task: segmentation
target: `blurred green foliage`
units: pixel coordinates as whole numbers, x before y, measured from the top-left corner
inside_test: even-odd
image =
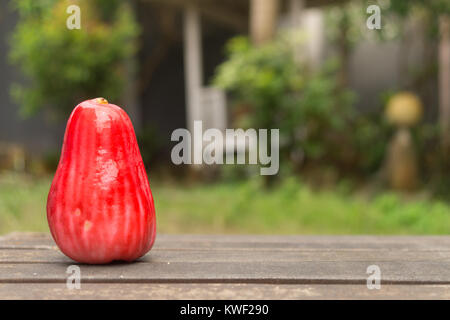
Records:
[[[438,37],[438,17],[443,14],[450,14],[450,2],[446,0],[384,0],[380,1],[368,0],[354,0],[343,3],[332,4],[326,8],[326,32],[328,36],[332,41],[340,38],[342,29],[345,28],[345,36],[350,46],[355,44],[362,39],[375,37],[381,40],[389,40],[400,37],[404,31],[404,20],[412,18],[419,18],[428,31],[430,36]],[[366,24],[366,20],[369,15],[366,11],[370,5],[378,5],[381,10],[381,20],[382,28],[378,30],[373,30],[369,33]]]
[[[367,16],[365,12],[366,6],[363,5],[363,1],[348,1],[348,2],[331,5],[325,8],[325,24],[326,22],[325,34],[328,40],[333,43],[343,40],[350,46],[357,44],[362,39],[366,36],[370,36],[373,32],[367,32],[366,22]]]
[[[167,232],[184,233],[248,233],[283,234],[449,234],[450,206],[442,201],[431,201],[425,197],[419,198],[403,198],[395,193],[385,192],[375,195],[371,195],[361,190],[359,194],[348,194],[339,188],[314,190],[294,177],[285,180],[275,189],[266,189],[260,176],[245,181],[207,185],[195,185],[188,188],[177,185],[163,184],[156,180],[152,185],[155,196],[157,212],[164,212],[164,216],[159,217],[159,227]],[[221,204],[218,208],[217,203]]]
[[[386,34],[386,30],[389,32],[390,30],[397,29],[399,36],[405,30],[402,30],[404,26],[400,21],[413,17],[420,19],[422,24],[427,32],[429,37],[435,39],[439,37],[439,17],[444,14],[450,14],[450,1],[446,0],[410,0],[406,1],[402,0],[389,0],[384,3],[382,10],[385,16],[384,20],[387,21],[388,29],[382,30],[381,34]],[[363,0],[363,3],[370,3],[373,1]],[[397,28],[393,26],[397,24]]]
[[[280,129],[280,153],[281,160],[294,160],[300,155],[308,160],[319,161],[334,157],[333,152],[337,152],[335,138],[344,133],[348,121],[352,116],[353,112],[352,108],[353,94],[348,90],[339,88],[336,73],[338,66],[335,61],[330,61],[320,70],[316,72],[310,70],[305,62],[296,61],[293,55],[292,44],[289,36],[280,35],[276,40],[257,47],[252,45],[246,37],[236,37],[227,44],[228,59],[218,67],[214,82],[217,86],[231,91],[235,113],[235,126],[243,128],[276,128]]]
[[[347,194],[345,186],[330,190],[315,191],[297,179],[293,178],[284,180],[276,189],[268,190],[264,188],[260,177],[242,182],[194,185],[174,184],[152,177],[150,181],[155,202],[159,233],[249,233],[274,234],[448,234],[450,230],[450,205],[442,201],[429,199],[425,196],[413,198],[404,198],[393,193],[384,192],[374,196],[360,190],[358,194]],[[48,231],[45,209],[46,198],[51,182],[49,178],[33,179],[16,175],[2,174],[0,178],[0,234],[15,231]]]
[[[393,134],[394,128],[388,124],[382,111],[378,110],[377,111],[359,115],[354,122],[353,140],[352,138],[353,147],[358,158],[357,161],[357,167],[354,169],[359,169],[361,174],[369,174],[377,172],[382,167],[390,139]]]
[[[423,9],[429,11],[437,16],[441,14],[450,14],[450,2],[447,0],[410,0],[406,1],[402,0],[390,0],[386,2],[386,9],[391,11],[402,16],[406,16],[418,8]],[[366,1],[364,2],[369,3],[374,1]]]
[[[361,113],[354,108],[355,94],[341,85],[339,81],[339,71],[341,67],[338,59],[330,59],[318,70],[312,71],[304,61],[296,61],[293,55],[292,44],[289,36],[281,35],[274,41],[258,47],[252,46],[247,38],[239,37],[232,39],[227,46],[228,59],[218,68],[214,83],[231,92],[235,114],[234,118],[236,127],[249,128],[280,128],[280,149],[281,168],[287,168],[286,172],[292,174],[292,170],[319,165],[331,166],[343,173],[349,173],[353,175],[374,173],[381,167],[392,130],[385,121],[382,109],[372,113]],[[234,180],[233,170],[225,168],[224,175]],[[244,174],[237,168],[237,176],[247,176],[252,174]]]
[[[12,62],[20,67],[27,81],[23,84],[14,84],[11,91],[13,96],[18,103],[24,115],[31,115],[42,109],[48,109],[59,115],[67,115],[77,103],[87,99],[102,96],[113,102],[120,100],[127,77],[127,60],[135,53],[138,27],[129,4],[118,0],[83,0],[75,1],[53,0],[13,0],[12,4],[18,14],[19,19],[10,40],[10,57]],[[65,12],[70,4],[77,4],[81,10],[81,29],[69,30],[66,26],[66,20],[71,15]]]

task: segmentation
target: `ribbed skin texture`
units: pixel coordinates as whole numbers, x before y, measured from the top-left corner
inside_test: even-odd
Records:
[[[61,157],[48,197],[47,206],[47,216],[52,236],[62,252],[75,261],[92,264],[102,264],[117,260],[124,261],[133,261],[148,252],[152,247],[156,234],[156,225],[154,203],[149,184],[131,121],[125,112],[119,107],[99,98],[80,103],[73,111],[67,124]]]

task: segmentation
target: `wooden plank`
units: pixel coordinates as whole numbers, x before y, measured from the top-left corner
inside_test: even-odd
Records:
[[[284,284],[311,284],[334,283],[365,284],[368,276],[366,272],[368,266],[374,264],[379,266],[381,270],[381,279],[383,283],[404,284],[450,284],[450,262],[423,261],[405,262],[387,261],[319,261],[279,262],[275,261],[259,262],[166,262],[152,261],[148,263],[113,264],[100,266],[81,265],[81,278],[83,282],[152,283],[261,283]],[[67,277],[66,270],[72,262],[62,263],[11,264],[5,263],[0,264],[0,283],[35,282],[65,282]]]
[[[82,283],[80,290],[69,290],[64,283],[56,284],[4,284],[0,284],[0,299],[120,299],[124,300],[131,299],[150,299],[155,300],[178,299],[196,299],[200,300],[215,299],[255,299],[259,300],[268,299],[450,299],[450,285],[382,285],[379,290],[370,290],[364,285],[275,285],[253,284],[98,284]]]
[[[12,233],[0,236],[0,249],[11,248],[17,247],[18,248],[29,248],[48,247],[55,246],[54,242],[50,235],[46,233]]]
[[[450,284],[450,236],[417,237],[337,236],[266,236],[224,235],[220,236],[196,235],[159,235],[154,249],[137,263],[100,266],[81,265],[83,283],[245,283],[276,284],[365,284],[368,276],[366,272],[368,266],[374,264],[381,268],[383,284]],[[0,283],[58,283],[67,281],[66,267],[75,263],[61,254],[48,234],[12,234],[0,238]]]
[[[378,249],[389,250],[393,249],[412,250],[427,250],[434,251],[450,249],[450,236],[277,236],[255,235],[163,235],[158,234],[156,240],[154,248],[161,249],[193,249],[217,249],[221,248],[250,249],[265,249],[269,248],[278,249],[300,249],[311,250],[324,249],[328,250],[341,249],[352,249],[356,250],[373,249]],[[0,237],[0,249],[11,248],[29,248],[52,249],[55,245],[49,234],[13,234]]]
[[[141,263],[145,263],[190,262],[232,262],[236,263],[241,262],[259,262],[263,263],[268,261],[287,262],[307,262],[342,261],[384,262],[391,261],[404,262],[423,261],[435,261],[450,262],[450,249],[445,251],[409,250],[391,250],[387,249],[373,250],[369,250],[337,249],[333,250],[323,249],[318,249],[314,251],[301,249],[281,249],[237,250],[233,248],[222,248],[213,250],[205,249],[167,249],[155,248],[142,258],[138,260]],[[14,264],[27,263],[75,263],[65,256],[55,247],[51,250],[15,249],[0,250],[0,263]]]

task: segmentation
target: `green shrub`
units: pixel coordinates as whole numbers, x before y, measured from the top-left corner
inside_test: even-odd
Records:
[[[340,156],[339,143],[335,140],[344,136],[348,126],[348,121],[353,117],[352,102],[354,97],[350,91],[339,88],[337,78],[338,65],[334,61],[330,61],[320,70],[316,72],[311,71],[306,63],[295,61],[292,52],[292,43],[289,38],[281,35],[274,41],[262,46],[255,47],[244,37],[238,37],[231,40],[227,46],[228,60],[218,67],[214,83],[218,86],[231,91],[235,113],[235,126],[245,128],[280,128],[280,161],[295,163],[295,159],[299,158],[316,162],[331,161]]]
[[[118,102],[123,91],[127,72],[125,62],[135,53],[138,28],[130,6],[125,2],[117,0],[74,1],[54,0],[37,1],[31,0],[13,0],[12,4],[20,16],[12,35],[10,55],[11,61],[19,67],[27,80],[24,84],[13,84],[12,93],[19,105],[23,114],[30,115],[44,108],[53,110],[60,115],[66,115],[76,104],[85,99],[103,96],[113,102]],[[70,15],[65,11],[70,4],[77,4],[81,10],[81,29],[69,30],[66,26],[66,20]]]

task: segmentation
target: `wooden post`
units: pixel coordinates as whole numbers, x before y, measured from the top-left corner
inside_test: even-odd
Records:
[[[201,109],[201,89],[203,84],[202,69],[202,56],[201,33],[201,27],[198,9],[193,6],[189,6],[185,8],[184,17],[184,61],[185,85],[187,108],[187,126],[190,132],[193,132],[193,125],[195,120],[202,120]]]
[[[301,29],[302,21],[302,13],[305,6],[305,0],[290,0],[289,6],[290,14],[290,21],[291,27],[295,35]],[[298,43],[296,36],[293,43],[294,47],[293,49],[295,61],[299,64],[302,60],[304,50],[304,46],[300,43]]]
[[[290,0],[289,5],[291,23],[291,27],[293,28],[297,28],[301,27],[301,15],[303,10],[305,6],[304,0]]]
[[[279,5],[279,0],[250,0],[250,29],[252,42],[257,45],[262,44],[272,39],[275,33],[278,15]]]
[[[446,158],[448,158],[450,154],[450,15],[442,15],[439,22],[440,28],[439,58],[439,94],[440,118],[442,146]]]
[[[198,174],[201,173],[202,164],[201,154],[202,156],[203,142],[199,143],[195,139],[196,135],[195,132],[194,121],[202,120],[202,88],[203,84],[202,51],[202,38],[200,15],[198,8],[192,5],[188,5],[185,9],[184,14],[184,62],[185,84],[187,127],[193,138],[191,146],[191,156],[192,164],[190,172],[194,180],[198,179]]]
[[[323,55],[324,41],[324,16],[322,10],[317,8],[312,8],[305,11],[304,22],[308,34],[307,37],[307,49],[308,59],[312,68],[313,69],[317,69],[321,64]]]

